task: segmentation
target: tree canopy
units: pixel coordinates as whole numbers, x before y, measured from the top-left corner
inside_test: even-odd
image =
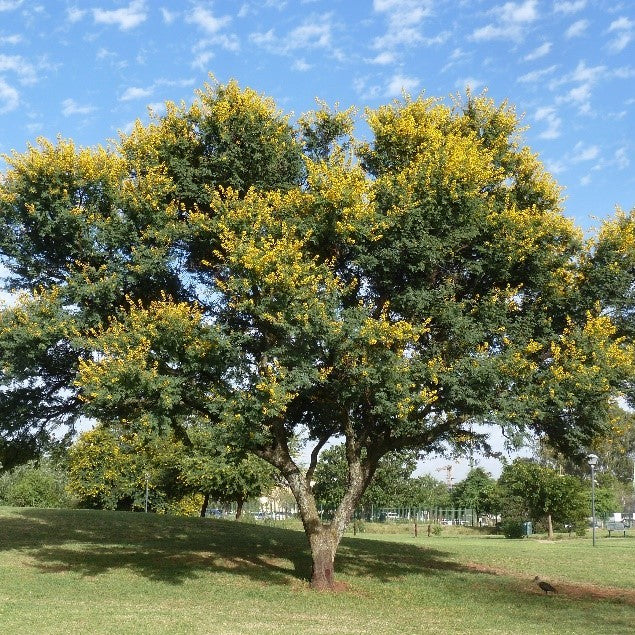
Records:
[[[0,187],[0,253],[21,299],[0,314],[1,379],[0,412],[7,446],[37,437],[55,423],[71,423],[83,414],[105,421],[146,421],[185,440],[193,422],[216,428],[241,450],[254,453],[278,469],[295,495],[313,555],[313,585],[332,586],[334,554],[346,524],[386,453],[411,449],[429,452],[448,444],[486,445],[487,437],[471,432],[475,420],[545,435],[554,446],[568,453],[581,452],[605,427],[609,399],[631,373],[631,351],[623,330],[605,310],[616,295],[596,293],[602,285],[590,276],[608,240],[589,246],[578,229],[563,216],[561,190],[520,137],[518,119],[512,106],[469,94],[450,102],[424,97],[400,99],[365,113],[372,137],[363,143],[353,138],[353,112],[321,108],[300,118],[296,129],[271,100],[234,83],[206,85],[190,106],[168,104],[166,114],[139,124],[110,148],[80,149],[68,140],[44,141],[12,156]],[[344,440],[348,485],[331,523],[321,524],[311,484],[322,447],[334,437]],[[300,433],[308,440],[311,458],[306,470],[295,458],[289,444]],[[632,256],[633,244],[626,239],[616,251]]]

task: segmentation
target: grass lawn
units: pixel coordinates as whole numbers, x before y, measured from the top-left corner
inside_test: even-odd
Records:
[[[602,531],[594,549],[589,539],[519,540],[469,535],[413,536],[409,534],[363,534],[343,538],[335,569],[346,590],[336,593],[315,593],[308,588],[310,560],[303,533],[290,529],[220,520],[95,511],[0,508],[0,633],[118,633],[229,633],[559,633],[631,633],[635,624],[635,537],[606,539]],[[554,596],[545,596],[532,581],[536,574],[552,583],[560,591]]]

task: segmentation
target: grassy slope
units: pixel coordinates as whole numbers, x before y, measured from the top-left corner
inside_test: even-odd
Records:
[[[588,540],[566,540],[550,543],[535,540],[513,541],[489,537],[412,537],[407,534],[344,538],[336,563],[339,579],[347,584],[346,592],[320,595],[307,588],[310,560],[301,532],[220,520],[173,518],[151,515],[87,511],[16,509],[0,509],[0,632],[13,633],[295,633],[568,633],[629,632],[635,622],[635,538],[600,540],[594,550]],[[559,595],[544,597],[531,580],[539,574],[559,587]]]

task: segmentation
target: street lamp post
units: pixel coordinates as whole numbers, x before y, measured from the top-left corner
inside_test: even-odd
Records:
[[[593,546],[596,546],[595,533],[596,526],[595,511],[595,478],[594,471],[598,461],[598,457],[594,454],[589,454],[587,458],[589,465],[591,469],[591,497],[592,519],[592,542]]]

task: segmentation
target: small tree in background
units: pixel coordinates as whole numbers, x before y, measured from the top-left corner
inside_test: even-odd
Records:
[[[545,524],[549,538],[553,538],[553,523],[581,526],[585,524],[589,508],[587,491],[580,480],[571,476],[558,474],[554,469],[541,466],[535,462],[527,459],[517,459],[504,467],[498,482],[501,492],[502,506],[505,516],[511,516],[517,520],[530,519],[536,523],[541,522]]]
[[[237,519],[241,515],[244,501],[270,491],[275,486],[275,470],[271,465],[252,455],[240,455],[224,444],[217,434],[191,427],[185,439],[178,439],[172,434],[156,435],[148,425],[134,426],[102,425],[82,435],[69,451],[70,489],[84,505],[97,508],[137,510],[145,508],[146,485],[148,489],[148,507],[154,511],[182,511],[197,506],[196,512],[203,516],[209,500],[237,504]]]
[[[209,501],[216,501],[225,504],[236,503],[236,520],[241,517],[244,504],[247,500],[268,494],[273,490],[280,478],[278,471],[270,464],[254,455],[238,451],[225,443],[223,438],[216,431],[196,426],[188,432],[192,445],[192,451],[182,452],[178,458],[179,480],[186,490],[202,494],[204,498],[201,508],[201,516],[205,513]]]
[[[474,509],[477,519],[483,514],[493,513],[497,515],[500,511],[500,497],[497,482],[481,467],[470,470],[465,479],[455,484],[451,494],[453,503],[456,507],[469,508]]]
[[[175,467],[180,450],[174,437],[153,434],[150,425],[121,426],[115,424],[107,426],[100,425],[82,434],[68,452],[69,488],[84,506],[102,509],[138,510],[145,509],[146,491],[147,486],[149,510],[164,511],[171,500],[183,496],[185,492],[180,488],[176,489],[178,471]]]

